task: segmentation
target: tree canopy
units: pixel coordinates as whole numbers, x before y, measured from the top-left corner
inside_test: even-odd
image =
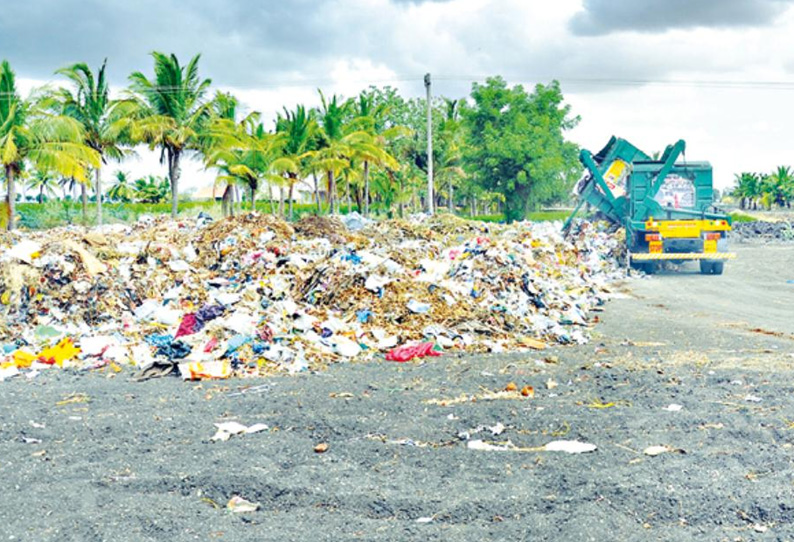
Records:
[[[473,104],[462,111],[466,128],[464,158],[469,172],[484,188],[503,194],[505,201],[505,214],[508,221],[523,219],[528,207],[553,202],[569,189],[579,169],[576,157],[577,147],[564,139],[564,132],[576,125],[579,119],[570,117],[570,107],[563,104],[563,96],[558,83],[554,82],[548,85],[537,85],[531,94],[520,85],[510,88],[501,77],[489,78],[484,84],[475,84],[472,93]]]

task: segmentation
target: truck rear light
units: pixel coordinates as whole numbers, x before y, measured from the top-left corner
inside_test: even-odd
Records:
[[[720,233],[716,233],[712,232],[713,233],[706,233],[705,238],[707,240],[719,240],[721,237]]]
[[[645,240],[649,242],[652,241],[660,241],[661,239],[661,235],[659,234],[646,234],[645,236]]]

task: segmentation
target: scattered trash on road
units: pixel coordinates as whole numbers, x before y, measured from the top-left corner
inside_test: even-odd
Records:
[[[227,509],[234,513],[248,513],[257,511],[260,507],[260,503],[255,503],[247,500],[239,496],[235,495],[228,501],[227,505]]]
[[[211,437],[211,441],[225,441],[230,440],[231,436],[243,434],[250,434],[266,430],[269,428],[266,424],[255,424],[251,426],[246,426],[234,421],[213,424],[217,427],[217,432]]]
[[[578,441],[563,440],[550,442],[545,445],[537,447],[521,447],[517,446],[510,441],[503,443],[491,443],[480,440],[470,440],[467,444],[467,448],[475,450],[486,451],[495,451],[534,452],[563,452],[571,454],[577,454],[593,452],[597,449],[596,445]]]

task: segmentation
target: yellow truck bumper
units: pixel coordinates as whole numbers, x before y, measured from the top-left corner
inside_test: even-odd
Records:
[[[631,254],[631,261],[646,261],[669,260],[727,260],[736,258],[736,254],[727,252],[705,252],[701,253],[639,253]]]

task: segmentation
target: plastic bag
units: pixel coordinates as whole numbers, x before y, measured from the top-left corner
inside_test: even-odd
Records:
[[[393,349],[386,354],[386,360],[400,362],[405,362],[416,358],[420,358],[428,356],[434,357],[441,356],[442,352],[434,350],[434,342],[426,342],[410,345],[404,345]]]

